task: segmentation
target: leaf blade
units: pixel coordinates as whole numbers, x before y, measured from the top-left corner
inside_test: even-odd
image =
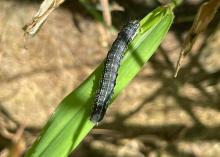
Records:
[[[64,157],[68,155],[82,140],[95,125],[88,119],[90,114],[95,92],[98,85],[99,80],[103,67],[103,62],[82,84],[65,98],[60,104],[52,116],[43,130],[41,135],[24,157],[47,157],[51,156],[56,157]],[[121,91],[125,88],[138,72],[145,63],[153,54],[165,36],[171,24],[173,19],[173,15],[172,10],[168,7],[161,7],[153,11],[148,15],[140,22],[141,26],[140,31],[132,42],[131,42],[120,67],[115,89],[113,100],[118,96]]]

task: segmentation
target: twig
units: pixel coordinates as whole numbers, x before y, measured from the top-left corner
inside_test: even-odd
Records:
[[[112,25],[111,14],[109,6],[109,4],[108,0],[100,0],[101,5],[103,9],[103,17],[105,22],[108,27],[110,27]]]

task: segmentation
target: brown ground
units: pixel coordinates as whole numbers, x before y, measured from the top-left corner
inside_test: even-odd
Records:
[[[220,84],[219,80],[220,72],[219,52],[220,46],[220,33],[218,29],[208,37],[204,35],[199,39],[192,53],[191,58],[187,60],[177,79],[173,79],[174,67],[182,41],[183,31],[179,30],[170,31],[157,53],[114,103],[110,108],[105,119],[105,123],[96,129],[94,129],[72,156],[81,156],[134,157],[178,156],[189,157],[218,157],[220,153]],[[73,14],[66,8],[59,8],[52,15],[39,33],[33,38],[28,39],[24,42],[22,27],[36,12],[39,4],[30,4],[20,1],[0,0],[0,104],[0,157],[6,156],[18,129],[20,125],[25,125],[24,137],[21,149],[26,148],[23,143],[30,144],[56,106],[66,95],[80,84],[98,65],[105,57],[107,50],[103,43],[102,36],[99,30],[100,24],[77,13],[78,26],[73,21]],[[208,39],[205,45],[203,39]]]

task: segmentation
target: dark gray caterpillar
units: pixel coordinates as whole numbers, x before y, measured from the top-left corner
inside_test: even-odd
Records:
[[[119,67],[121,61],[130,41],[134,38],[139,27],[139,22],[137,21],[130,21],[125,25],[119,33],[116,39],[113,43],[112,46],[107,55],[104,66],[104,71],[102,77],[100,81],[98,90],[97,90],[93,108],[91,115],[90,120],[96,124],[102,120],[105,114],[108,104],[112,97],[114,92],[114,89],[118,72]]]

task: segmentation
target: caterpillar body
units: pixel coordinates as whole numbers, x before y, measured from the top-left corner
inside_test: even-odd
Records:
[[[108,52],[107,57],[105,61],[103,75],[102,73],[102,77],[100,80],[98,90],[97,90],[91,115],[90,120],[96,124],[102,120],[104,116],[107,109],[109,103],[113,95],[117,77],[119,67],[122,59],[130,41],[134,38],[139,27],[139,23],[136,19],[135,21],[131,21],[124,25],[122,29],[118,34],[117,38],[116,39],[113,43],[111,48]]]

